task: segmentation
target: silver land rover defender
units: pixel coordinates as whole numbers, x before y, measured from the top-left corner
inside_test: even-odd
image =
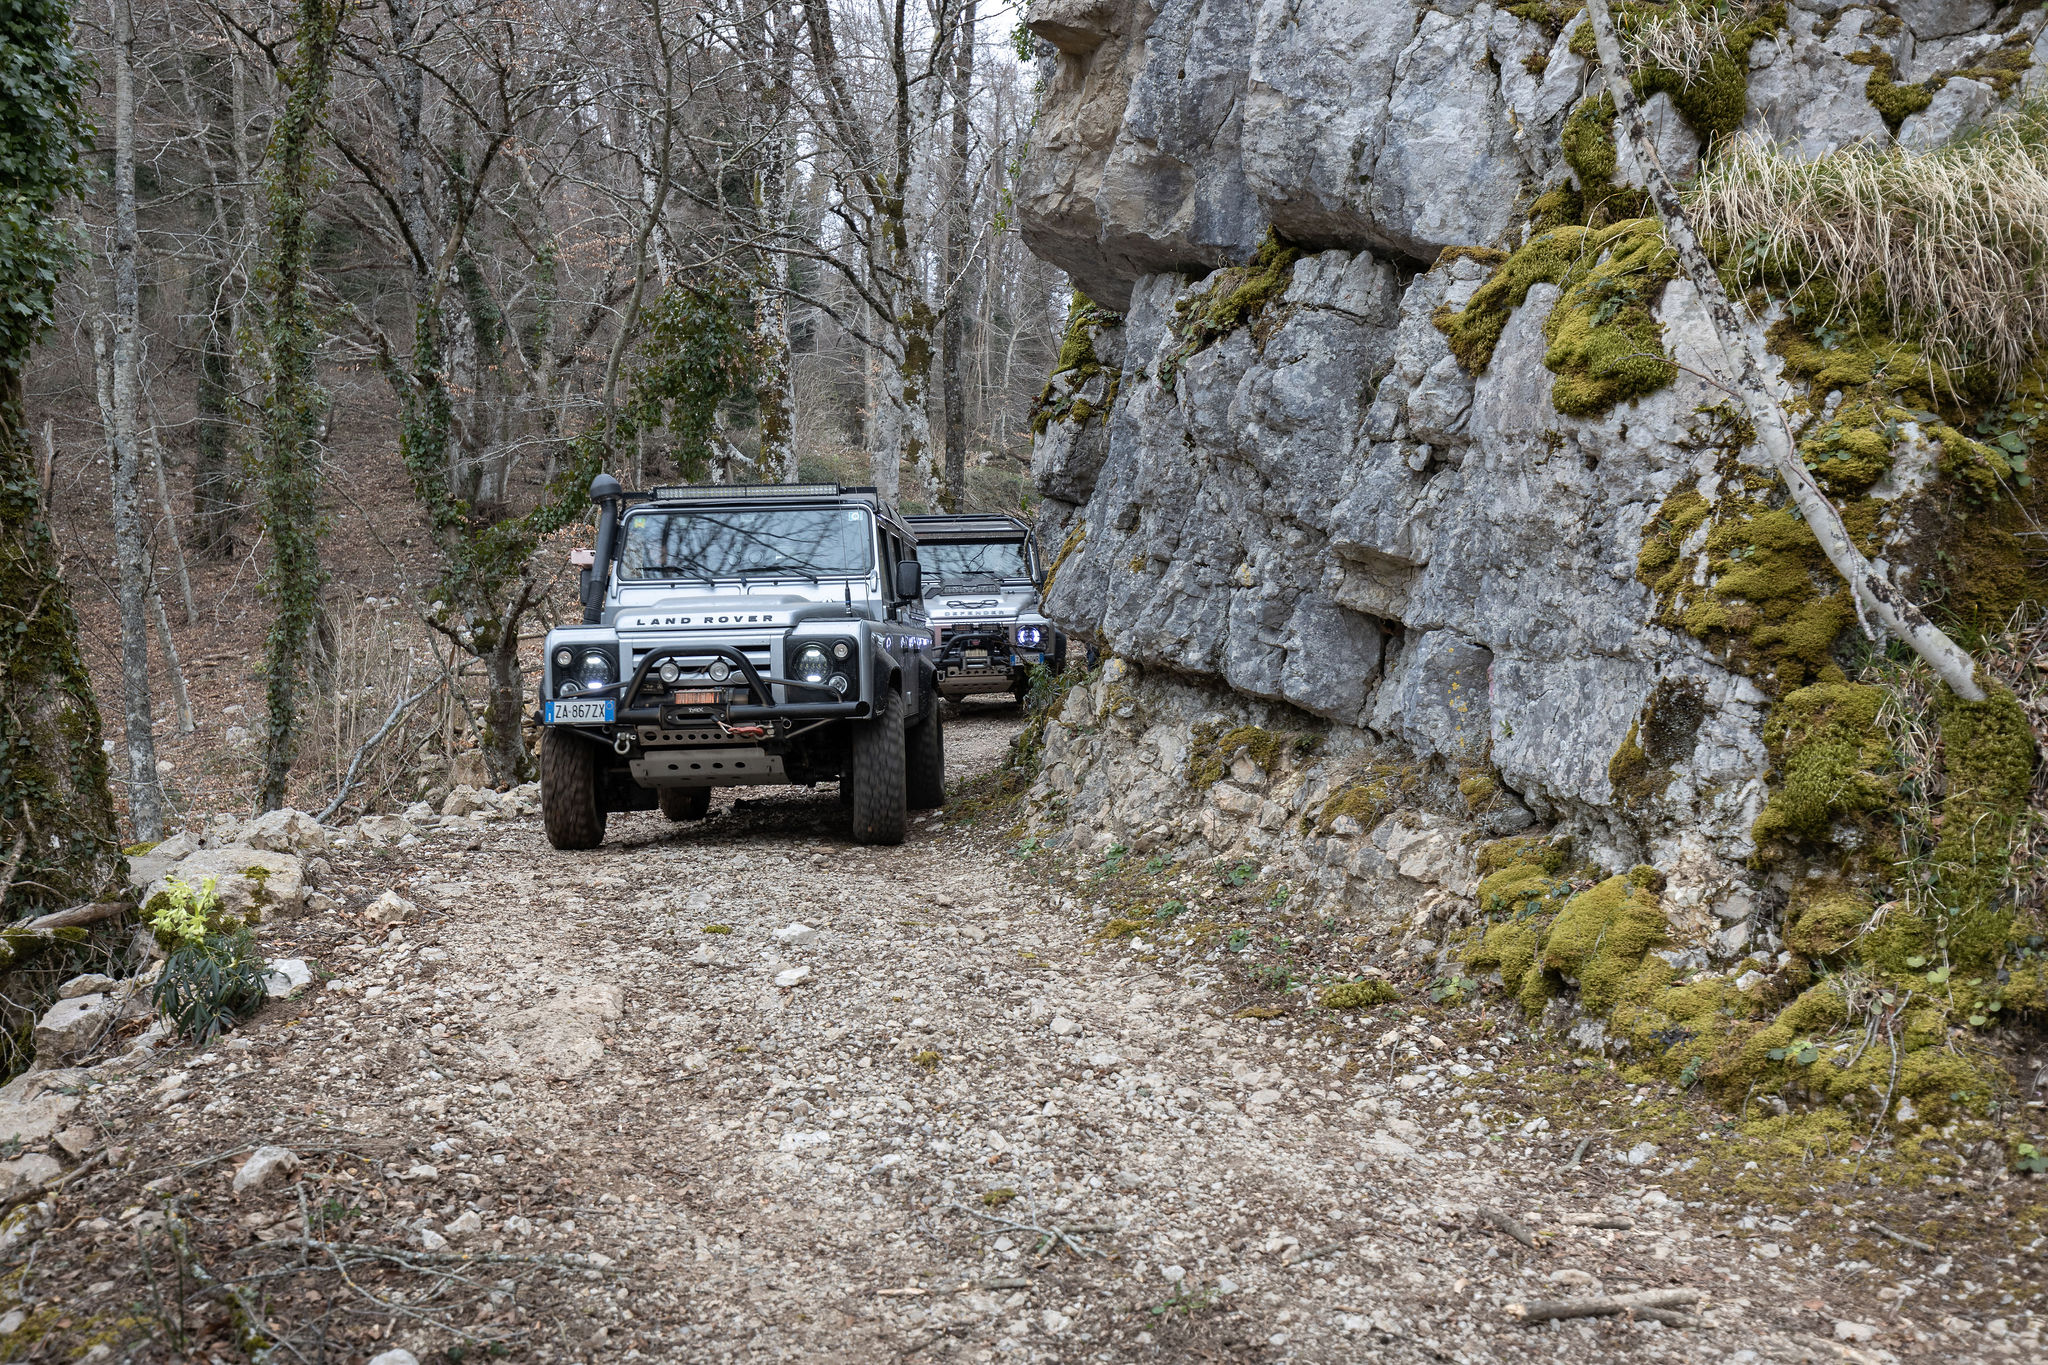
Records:
[[[1066,637],[1039,611],[1042,576],[1034,534],[1021,519],[1003,514],[934,515],[906,517],[917,538],[927,613],[938,638],[938,690],[949,698],[1008,691],[1021,703],[1029,689],[1031,666],[1042,663],[1056,673],[1065,667]]]
[[[907,811],[943,805],[944,752],[933,653],[913,532],[872,489],[823,484],[691,486],[628,493],[608,474],[590,485],[600,511],[595,548],[583,573],[583,623],[549,631],[536,720],[543,726],[540,779],[545,832],[556,849],[593,848],[602,841],[608,812],[659,809],[673,821],[703,818],[717,787],[837,781],[857,843],[896,844],[905,838]]]

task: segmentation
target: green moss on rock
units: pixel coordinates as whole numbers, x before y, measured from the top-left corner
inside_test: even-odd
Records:
[[[1184,773],[1191,786],[1205,790],[1226,777],[1234,759],[1241,752],[1267,774],[1273,773],[1280,764],[1289,736],[1257,726],[1243,725],[1227,729],[1215,724],[1196,726]]]
[[[1762,736],[1773,760],[1778,782],[1752,828],[1752,836],[1760,846],[1779,839],[1825,842],[1836,822],[1882,808],[1894,793],[1891,780],[1878,774],[1889,761],[1889,750],[1876,720],[1885,692],[1876,686],[1845,683],[1815,684],[1788,694],[1771,713]]]
[[[1463,366],[1475,374],[1486,369],[1510,316],[1537,283],[1556,284],[1562,292],[1543,325],[1548,348],[1543,363],[1555,376],[1551,402],[1561,414],[1592,417],[1627,399],[1640,397],[1668,385],[1677,371],[1663,353],[1662,327],[1650,312],[1676,271],[1676,261],[1653,219],[1631,219],[1600,229],[1564,227],[1540,234],[1513,254],[1461,310],[1440,309],[1434,320]]]
[[[1543,944],[1542,964],[1578,984],[1582,1003],[1590,1011],[1603,1015],[1625,996],[1642,993],[1631,985],[1650,948],[1668,941],[1665,917],[1655,894],[1631,884],[1626,876],[1616,876],[1572,897],[1559,914]],[[1668,978],[1669,968],[1659,962],[1654,966]]]
[[[1818,885],[1803,885],[1794,895],[1786,907],[1784,941],[1792,950],[1813,959],[1832,958],[1844,952],[1858,938],[1874,909],[1868,896],[1831,879]]]
[[[1322,992],[1319,1002],[1324,1009],[1356,1009],[1373,1007],[1397,1001],[1400,993],[1388,982],[1378,978],[1365,978],[1331,986]]]

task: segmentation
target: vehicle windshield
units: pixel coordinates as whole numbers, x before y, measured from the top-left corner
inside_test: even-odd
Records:
[[[762,508],[684,510],[648,510],[630,514],[624,528],[618,568],[620,581],[796,577],[865,577],[873,567],[875,540],[867,514],[858,508]]]
[[[917,556],[927,582],[938,585],[1029,579],[1030,575],[1023,542],[1014,541],[976,544],[925,544],[918,547]]]

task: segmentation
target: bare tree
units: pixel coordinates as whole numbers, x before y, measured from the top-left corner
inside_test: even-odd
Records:
[[[111,0],[114,80],[113,230],[113,304],[108,324],[104,419],[113,477],[112,500],[120,630],[124,734],[131,820],[140,839],[154,842],[163,836],[164,808],[157,770],[149,671],[149,573],[141,504],[142,444],[139,428],[140,366],[139,236],[135,194],[135,28],[132,0]]]

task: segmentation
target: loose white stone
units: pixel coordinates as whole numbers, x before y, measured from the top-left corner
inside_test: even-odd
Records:
[[[267,1145],[258,1147],[243,1164],[236,1174],[232,1189],[238,1194],[250,1190],[260,1190],[281,1182],[299,1169],[300,1160],[289,1148]]]

